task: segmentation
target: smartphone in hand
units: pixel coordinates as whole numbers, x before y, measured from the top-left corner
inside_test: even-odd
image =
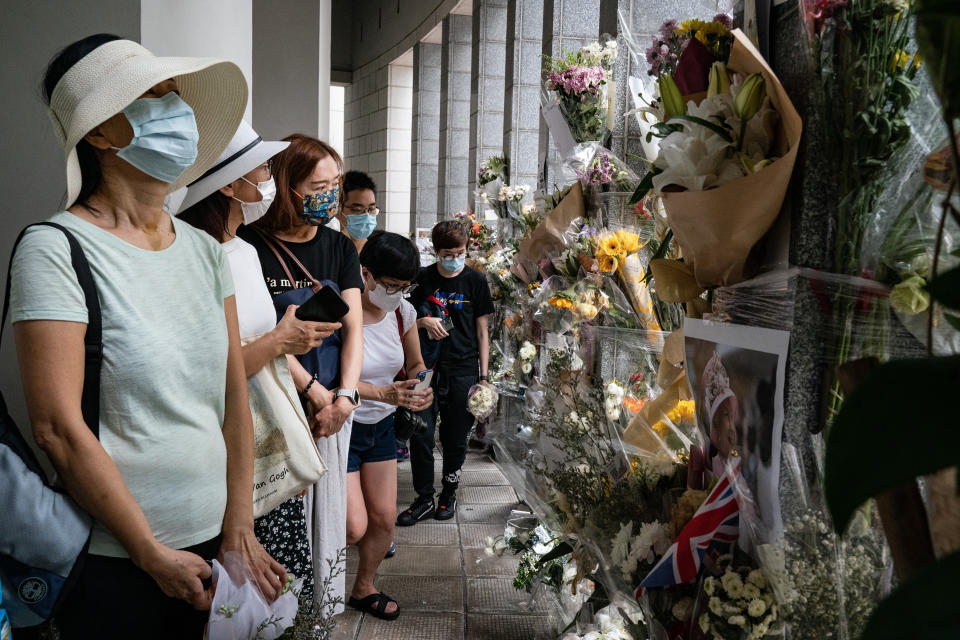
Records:
[[[434,372],[432,369],[420,372],[417,377],[420,381],[414,388],[415,391],[422,391],[427,389],[430,385]]]
[[[349,311],[349,307],[339,294],[332,287],[326,286],[318,291],[308,300],[295,311],[295,316],[302,321],[324,322],[332,323],[340,321]]]

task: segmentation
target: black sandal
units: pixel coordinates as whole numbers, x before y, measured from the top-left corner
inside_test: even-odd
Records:
[[[397,602],[383,593],[375,593],[358,600],[353,597],[349,598],[348,605],[357,610],[367,613],[384,620],[393,620],[397,618],[400,612],[399,607],[391,613],[386,613],[386,608],[390,602]]]

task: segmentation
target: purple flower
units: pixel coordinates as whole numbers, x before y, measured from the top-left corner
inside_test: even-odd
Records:
[[[678,21],[675,19],[668,19],[660,26],[659,33],[664,39],[668,39],[674,36],[676,30],[678,26]]]
[[[733,28],[733,22],[732,18],[728,15],[723,13],[719,13],[713,17],[713,21],[718,22],[724,25],[728,30]]]

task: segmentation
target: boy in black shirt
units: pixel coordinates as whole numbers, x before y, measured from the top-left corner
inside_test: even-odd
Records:
[[[456,491],[467,448],[467,441],[474,419],[467,409],[467,393],[478,380],[486,382],[488,373],[489,341],[487,317],[493,310],[493,303],[485,275],[465,266],[467,234],[462,224],[455,221],[442,221],[432,229],[432,242],[439,261],[421,270],[410,301],[422,316],[417,320],[422,342],[439,341],[440,348],[432,383],[436,400],[433,407],[424,412],[427,424],[426,432],[410,439],[410,456],[414,487],[419,496],[407,510],[398,516],[397,525],[409,526],[432,515],[440,521],[454,517],[456,506]],[[437,412],[440,416],[440,438],[443,458],[442,475],[442,490],[435,509],[433,498],[434,479],[433,453]],[[421,310],[428,298],[435,306],[437,301],[445,307],[453,326],[448,331],[444,327],[444,318],[425,316]]]

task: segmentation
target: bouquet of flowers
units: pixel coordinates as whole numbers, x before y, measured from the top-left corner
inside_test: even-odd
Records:
[[[721,557],[718,564],[723,573],[716,577],[708,575],[703,580],[703,593],[708,600],[706,610],[698,618],[697,625],[704,634],[721,638],[745,638],[749,640],[760,640],[768,636],[779,636],[783,634],[776,626],[780,620],[776,600],[762,571],[747,565],[734,566],[732,556]]]
[[[697,282],[703,287],[734,283],[743,279],[745,263],[752,248],[773,224],[783,202],[796,157],[802,126],[801,120],[775,75],[749,40],[736,29],[727,63],[716,58],[698,38],[691,39],[681,53],[675,74],[661,74],[659,81],[660,96],[654,108],[658,119],[647,136],[660,136],[659,150],[650,170],[634,193],[634,201],[639,201],[651,190],[662,198],[668,223]]]
[[[522,219],[525,213],[523,201],[530,189],[528,185],[518,185],[514,186],[505,184],[501,184],[497,192],[495,201],[492,204],[499,217],[504,218],[508,217],[517,220]],[[526,214],[532,210],[527,209]]]
[[[606,93],[604,89],[617,54],[616,41],[611,40],[602,45],[598,41],[560,57],[546,57],[545,66],[546,88],[553,93],[569,125],[575,142],[600,141],[606,133]]]
[[[655,77],[676,72],[679,58],[690,41],[694,39],[700,43],[718,60],[727,61],[733,41],[732,30],[732,20],[727,14],[717,14],[712,21],[688,20],[679,23],[674,19],[666,20],[653,37],[651,46],[646,50],[646,61],[649,66],[648,74]]]
[[[567,163],[575,175],[585,186],[595,191],[602,191],[633,192],[639,180],[632,170],[612,153],[596,142],[588,142],[577,145]]]
[[[483,165],[479,168],[477,184],[481,189],[488,184],[505,178],[508,170],[508,160],[502,155],[492,156],[485,161]]]
[[[493,230],[477,218],[476,214],[467,212],[458,212],[454,214],[454,219],[462,223],[467,231],[468,238],[467,243],[468,254],[475,258],[483,255],[490,251],[494,246]]]
[[[472,386],[468,392],[467,407],[468,411],[474,416],[477,422],[482,422],[488,419],[493,413],[497,407],[499,396],[495,390],[490,386],[482,384],[477,384]]]

